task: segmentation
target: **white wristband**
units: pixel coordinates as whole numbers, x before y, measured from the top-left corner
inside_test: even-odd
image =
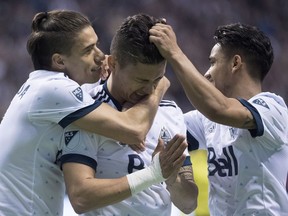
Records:
[[[146,168],[133,173],[127,175],[127,177],[131,192],[132,196],[154,184],[156,184],[165,181],[165,178],[163,177],[159,160],[159,153],[157,153],[154,157],[150,166],[146,167]]]

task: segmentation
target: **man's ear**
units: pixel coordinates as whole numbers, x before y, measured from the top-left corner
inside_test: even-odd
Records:
[[[240,55],[234,55],[233,60],[232,58],[233,63],[232,61],[233,66],[232,64],[233,70],[238,70],[242,67],[243,61],[242,63],[242,59]]]
[[[116,60],[114,56],[110,55],[108,57],[108,65],[111,72],[114,71],[115,71],[116,64]]]
[[[52,55],[52,68],[57,70],[58,71],[63,71],[65,70],[65,66],[63,56],[57,53],[56,53]]]

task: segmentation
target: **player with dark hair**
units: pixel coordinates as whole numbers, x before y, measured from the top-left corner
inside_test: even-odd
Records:
[[[162,54],[172,66],[185,91],[187,96],[196,109],[185,114],[185,118],[188,131],[188,139],[190,150],[204,148],[208,150],[208,174],[210,185],[209,207],[211,215],[288,215],[288,197],[285,185],[287,181],[288,165],[288,117],[287,106],[281,97],[272,93],[262,91],[262,82],[269,71],[273,61],[273,50],[269,38],[256,27],[240,23],[218,26],[214,36],[216,43],[213,47],[209,58],[211,65],[204,77],[201,75],[181,50],[177,44],[175,33],[169,25],[157,24],[150,30],[150,41],[156,44]]]
[[[0,125],[0,140],[1,144],[0,167],[0,215],[10,216],[21,215],[62,215],[63,209],[63,200],[65,193],[65,187],[62,172],[56,163],[61,152],[60,142],[64,127],[72,124],[84,129],[116,139],[129,144],[138,144],[138,150],[142,150],[145,137],[151,125],[161,98],[167,87],[167,80],[163,79],[153,94],[125,112],[119,112],[106,104],[95,100],[79,86],[85,83],[93,83],[98,81],[103,67],[104,54],[97,46],[98,38],[88,19],[80,13],[65,10],[58,11],[43,12],[36,14],[32,22],[32,31],[27,43],[27,47],[35,68],[13,99]]]
[[[65,129],[62,145],[63,149],[61,161],[68,194],[72,205],[77,213],[85,213],[85,215],[161,215],[166,216],[171,214],[172,201],[180,210],[186,213],[190,213],[196,208],[198,191],[194,181],[190,157],[187,150],[186,131],[182,110],[172,101],[162,100],[160,104],[152,126],[146,138],[146,150],[139,153],[135,152],[128,146],[122,143],[100,135],[89,133],[71,126]],[[166,66],[166,62],[155,45],[149,42],[149,29],[156,23],[161,21],[145,14],[139,14],[126,18],[114,37],[111,46],[111,55],[108,60],[111,73],[105,85],[97,86],[91,93],[95,99],[105,102],[115,109],[121,110],[125,102],[135,103],[153,92],[164,75]],[[158,138],[161,139],[158,145]],[[154,154],[153,163],[151,161]]]

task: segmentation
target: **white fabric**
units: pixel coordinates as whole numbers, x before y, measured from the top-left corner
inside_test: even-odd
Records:
[[[287,107],[282,98],[271,93],[262,93],[251,98],[245,106],[253,105],[262,118],[255,121],[260,129],[263,124],[263,133],[253,138],[248,130],[234,128],[214,123],[209,120],[197,111],[191,111],[185,114],[184,116],[188,131],[199,143],[200,148],[206,148],[208,151],[208,166],[210,187],[209,202],[210,214],[213,216],[259,215],[272,216],[288,215],[288,202],[287,187],[288,165],[288,118]]]
[[[0,125],[0,141],[1,145],[0,158],[0,215],[11,216],[19,215],[23,216],[42,215],[62,215],[65,190],[62,173],[56,164],[57,160],[57,155],[60,149],[60,140],[64,130],[57,124],[67,115],[81,108],[85,107],[94,103],[94,101],[89,94],[82,92],[78,84],[66,77],[63,73],[59,73],[46,71],[35,71],[30,74],[28,81],[21,88],[12,101]]]
[[[131,173],[126,176],[129,184],[132,196],[153,185],[153,184],[157,184],[165,181],[165,179],[162,175],[160,163],[159,158],[159,153],[158,153],[153,157],[152,162],[149,166],[136,172]]]
[[[139,154],[132,150],[129,146],[105,137],[85,132],[70,126],[65,129],[65,134],[70,135],[72,130],[74,135],[70,140],[63,143],[63,158],[74,157],[75,161],[89,165],[97,170],[96,178],[118,178],[141,169],[151,164],[152,154],[158,142],[159,137],[169,140],[177,133],[186,135],[186,128],[184,122],[183,114],[179,107],[174,102],[168,101],[162,101],[160,105],[152,127],[149,132],[146,139],[146,151],[139,153]],[[97,215],[132,215],[130,216],[147,215],[168,216],[171,212],[171,202],[169,193],[164,183],[160,183],[152,186],[121,202],[103,208],[97,209],[86,214],[86,216]],[[99,86],[96,90],[96,100],[99,95],[99,99],[106,102],[115,108],[116,106],[107,92]],[[91,158],[97,162],[97,168],[90,162]],[[75,158],[75,154],[78,155],[79,160]],[[83,155],[88,161],[83,160]]]

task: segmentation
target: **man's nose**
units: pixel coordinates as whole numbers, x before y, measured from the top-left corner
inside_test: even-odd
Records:
[[[104,54],[100,49],[96,48],[94,58],[95,62],[100,62],[105,60],[105,55]]]
[[[210,80],[212,78],[211,74],[207,71],[204,75],[204,77],[208,80]]]

